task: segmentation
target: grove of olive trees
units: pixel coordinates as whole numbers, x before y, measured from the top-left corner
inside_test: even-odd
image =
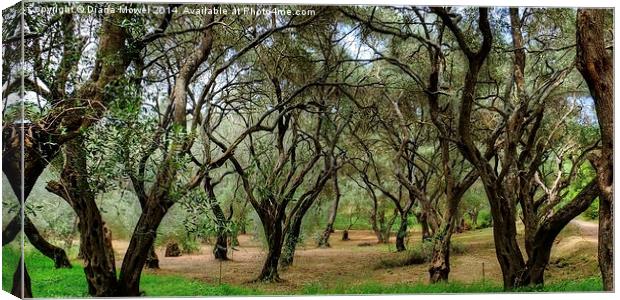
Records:
[[[203,4],[77,3],[29,2],[3,10],[2,112],[3,220],[3,287],[17,297],[183,295],[192,296],[280,293],[313,293],[317,286],[326,293],[375,293],[369,286],[380,284],[388,294],[393,286],[444,285],[458,291],[545,291],[560,286],[578,286],[587,291],[613,291],[613,11],[605,9],[502,7],[340,6]],[[49,281],[57,280],[63,288],[51,291]]]

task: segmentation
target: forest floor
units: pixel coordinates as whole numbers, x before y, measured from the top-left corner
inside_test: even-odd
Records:
[[[145,274],[160,275],[179,275],[211,284],[223,283],[233,286],[241,286],[263,291],[267,293],[296,293],[310,286],[318,286],[322,289],[335,289],[372,283],[381,284],[423,284],[428,282],[428,264],[389,267],[383,262],[396,259],[406,254],[395,252],[393,237],[390,244],[377,244],[373,231],[353,230],[349,232],[350,241],[341,241],[341,231],[335,231],[330,240],[331,248],[316,248],[312,240],[297,248],[294,265],[279,272],[283,282],[270,284],[262,283],[248,283],[260,273],[266,251],[262,244],[249,235],[243,235],[239,237],[240,246],[228,253],[231,260],[221,263],[213,258],[211,245],[202,245],[200,250],[196,253],[179,257],[164,257],[164,247],[157,248],[161,270],[146,270]],[[569,224],[556,240],[552,253],[550,265],[546,274],[546,281],[550,283],[571,280],[577,280],[599,276],[596,257],[597,224],[585,221],[577,220]],[[491,228],[469,231],[455,235],[453,241],[461,250],[451,256],[450,281],[465,283],[479,283],[500,284],[502,275],[495,255]],[[127,247],[127,241],[115,240],[114,247],[119,263]],[[412,248],[421,242],[420,232],[413,231],[409,233],[408,247]]]

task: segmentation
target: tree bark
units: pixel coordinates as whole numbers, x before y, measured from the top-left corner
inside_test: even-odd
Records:
[[[55,268],[70,268],[72,267],[64,249],[58,247],[51,244],[42,237],[32,222],[29,217],[25,216],[24,225],[24,232],[31,244],[38,250],[43,254],[53,260],[55,264]]]
[[[227,254],[228,250],[228,239],[227,226],[228,220],[225,215],[218,202],[217,201],[213,186],[212,185],[210,177],[206,176],[204,183],[204,188],[207,193],[208,199],[209,204],[214,215],[216,220],[217,232],[216,231],[217,236],[215,245],[213,250],[214,258],[220,260],[228,260]]]
[[[119,280],[118,296],[140,296],[141,294],[139,287],[142,270],[144,268],[148,254],[154,244],[158,228],[163,218],[173,203],[166,198],[164,188],[150,197],[147,202],[138,221],[122,263]]]
[[[327,170],[325,175],[319,177],[314,187],[301,196],[299,201],[293,209],[285,225],[286,225],[284,249],[284,253],[281,261],[285,267],[287,267],[293,264],[296,247],[300,239],[301,227],[304,217],[312,205],[318,197],[330,175],[331,171]]]
[[[586,210],[599,195],[600,191],[596,180],[592,180],[571,201],[546,220],[538,227],[532,240],[531,248],[528,252],[528,260],[526,266],[520,273],[517,282],[522,284],[519,286],[532,285],[544,285],[544,272],[548,265],[551,251],[554,241],[563,228],[573,219]]]
[[[60,182],[50,181],[47,185],[47,190],[57,195],[63,199],[71,206],[78,217],[78,228],[80,235],[80,250],[84,263],[84,270],[88,284],[89,294],[93,296],[103,296],[107,297],[116,295],[117,283],[115,261],[111,241],[111,234],[105,225],[95,200],[95,194],[91,189],[88,182],[88,175],[85,148],[83,137],[80,136],[66,143],[63,151],[65,163],[62,170]]]
[[[2,242],[2,246],[4,246],[13,241],[20,232],[21,230],[21,224],[20,220],[21,218],[21,214],[18,214],[8,223],[6,228],[3,230],[2,235],[3,233]]]
[[[283,267],[288,267],[293,264],[296,247],[300,239],[301,227],[303,216],[300,217],[296,215],[289,226],[286,236],[284,244],[283,253],[280,262]]]
[[[431,234],[429,225],[427,221],[426,215],[420,212],[419,212],[415,214],[415,215],[418,222],[421,226],[422,232],[422,242],[427,241],[431,239]]]
[[[335,172],[333,179],[334,184],[335,198],[330,209],[327,224],[325,229],[318,243],[318,247],[330,247],[329,240],[330,236],[334,231],[334,224],[337,216],[337,212],[341,195],[338,183],[337,172]]]
[[[613,232],[614,228],[613,201],[613,129],[614,124],[613,115],[613,60],[605,45],[606,26],[605,11],[600,9],[579,9],[577,13],[576,31],[577,49],[577,67],[587,83],[594,102],[601,135],[601,153],[599,157],[592,160],[597,172],[597,180],[600,191],[599,204],[599,225],[598,258],[604,289],[608,291],[614,291],[613,258]]]
[[[396,244],[397,252],[401,252],[406,250],[405,241],[406,235],[407,237],[408,227],[408,222],[407,213],[403,214],[405,215],[401,215],[401,219],[399,229],[397,233],[396,240]]]
[[[218,232],[215,245],[213,251],[214,257],[215,259],[225,261],[223,260],[228,260],[227,254],[228,250],[227,248],[228,246],[228,237],[226,233],[224,232]]]
[[[431,263],[431,267],[429,268],[430,282],[432,283],[443,282],[447,282],[450,271],[450,247],[451,239],[447,235],[449,233],[449,229],[445,228],[442,230],[446,233],[446,236],[438,240],[434,243]]]
[[[19,262],[14,273],[11,294],[17,297],[22,299],[27,298],[33,298],[31,288],[30,290],[31,284],[31,280],[24,262],[23,255],[21,255]],[[23,282],[22,279],[22,273],[23,275]]]
[[[151,269],[158,269],[160,268],[159,264],[159,260],[157,254],[155,250],[155,246],[153,244],[149,250],[147,258],[145,263],[145,267]]]
[[[259,213],[263,226],[265,235],[267,239],[268,251],[266,259],[260,274],[256,280],[256,281],[267,282],[277,282],[281,281],[278,271],[278,266],[281,254],[284,239],[283,234],[282,221],[276,218],[272,218],[269,213]],[[277,214],[275,214],[277,218]]]
[[[431,263],[429,270],[430,280],[431,283],[436,283],[442,281],[447,281],[450,271],[450,247],[452,234],[454,233],[456,225],[458,205],[459,205],[462,194],[455,195],[454,192],[455,192],[453,184],[449,183],[446,195],[447,208],[445,212],[442,224],[435,235],[434,239]]]

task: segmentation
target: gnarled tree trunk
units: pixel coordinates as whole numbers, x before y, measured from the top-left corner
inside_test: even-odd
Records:
[[[614,127],[613,112],[613,91],[614,87],[613,68],[613,60],[606,48],[605,39],[605,28],[606,22],[605,11],[600,9],[579,9],[577,15],[576,31],[577,49],[577,67],[587,83],[594,102],[601,135],[601,153],[596,157],[590,158],[597,171],[597,178],[600,191],[599,206],[599,230],[598,253],[599,265],[605,290],[610,291],[614,290],[613,259],[613,234],[614,230],[613,201],[613,131]]]
[[[295,215],[291,221],[287,231],[284,244],[282,256],[280,262],[283,267],[287,267],[293,264],[296,247],[300,239],[301,226],[302,222],[303,216]]]
[[[275,217],[270,216],[273,215],[266,210],[259,214],[262,222],[265,235],[267,240],[268,250],[267,256],[261,272],[256,281],[271,282],[277,282],[281,280],[278,271],[278,266],[281,254],[284,238],[282,224],[282,220],[277,218],[277,213],[273,210],[271,211]]]
[[[172,203],[163,199],[151,198],[145,206],[136,226],[129,245],[123,260],[119,278],[119,285],[117,293],[118,296],[141,296],[139,288],[141,274],[146,262],[149,252],[152,248],[156,237],[157,229]]]
[[[335,198],[330,208],[327,224],[325,229],[319,240],[318,245],[320,247],[330,247],[329,240],[330,236],[334,231],[334,224],[337,216],[337,212],[341,195],[338,183],[337,174],[334,174],[333,180],[334,186]]]
[[[396,236],[396,247],[398,252],[401,252],[406,250],[405,241],[406,235],[407,237],[408,227],[408,222],[407,213],[404,213],[404,215],[401,215],[400,225]]]
[[[447,281],[450,271],[450,247],[451,239],[449,235],[451,231],[447,226],[439,230],[444,234],[437,235],[438,240],[434,243],[431,262],[431,267],[429,268],[430,282],[435,283],[443,281]]]
[[[425,214],[421,212],[416,212],[418,213],[415,213],[416,218],[421,227],[422,231],[422,242],[426,241],[431,239],[431,234],[430,227],[429,225]]]
[[[223,211],[217,201],[214,190],[214,187],[212,186],[211,179],[207,176],[204,182],[204,188],[207,193],[208,197],[209,204],[214,215],[216,219],[216,223],[217,229],[216,233],[217,235],[216,242],[214,246],[213,252],[215,259],[222,260],[228,260],[227,254],[228,250],[228,241],[227,226],[228,220],[225,216]]]
[[[24,225],[24,232],[31,244],[38,250],[43,254],[53,260],[55,264],[55,268],[70,268],[72,267],[64,249],[58,247],[53,245],[45,240],[40,234],[32,222],[29,217],[25,216]]]
[[[117,287],[116,270],[113,251],[111,243],[111,235],[105,226],[100,212],[95,201],[95,194],[90,188],[88,181],[88,174],[86,166],[86,158],[85,149],[82,136],[77,138],[65,144],[64,151],[65,163],[62,170],[60,182],[50,181],[46,188],[66,201],[71,206],[79,218],[78,227],[80,235],[80,249],[83,257],[85,273],[90,295],[95,296],[115,296]]]
[[[155,269],[159,269],[159,260],[153,244],[149,250],[147,258],[145,265],[146,268]]]

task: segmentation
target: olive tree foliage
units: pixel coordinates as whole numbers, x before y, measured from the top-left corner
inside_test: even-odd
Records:
[[[574,16],[570,10],[442,8],[422,8],[418,7],[370,8],[342,9],[343,13],[364,28],[368,45],[385,61],[396,67],[418,87],[418,93],[426,98],[432,122],[438,134],[442,159],[441,175],[446,183],[445,194],[447,206],[442,211],[442,227],[435,235],[435,252],[430,272],[432,281],[445,280],[449,271],[449,240],[454,228],[460,200],[464,192],[480,177],[493,215],[495,243],[506,289],[529,284],[541,284],[553,240],[566,223],[586,209],[598,193],[593,181],[571,199],[565,199],[567,188],[585,161],[584,157],[595,147],[596,139],[576,142],[568,132],[570,123],[579,122],[579,110],[583,107],[577,100],[585,95],[582,81],[576,76],[574,66],[574,43],[571,44]],[[516,240],[516,226],[518,216],[526,226],[525,248],[527,259],[523,255]],[[463,157],[471,164],[471,168],[460,176],[454,172],[454,164]]]
[[[391,82],[395,82],[400,86],[399,102],[389,99],[383,104],[392,106],[399,126],[387,131],[397,133],[395,136],[400,139],[398,150],[399,155],[406,159],[406,146],[411,145],[413,149],[424,149],[436,154],[433,159],[421,160],[428,166],[426,171],[422,171],[425,180],[417,180],[417,185],[405,176],[404,172],[396,172],[396,178],[409,192],[410,196],[419,200],[419,208],[416,215],[422,225],[424,238],[434,237],[433,265],[431,269],[431,281],[445,280],[449,271],[449,253],[450,237],[456,226],[458,205],[463,194],[477,178],[477,174],[466,165],[451,143],[455,138],[452,128],[454,124],[453,102],[441,103],[439,97],[447,93],[444,89],[452,84],[450,76],[447,82],[441,82],[440,72],[444,69],[442,64],[446,63],[446,57],[441,48],[445,28],[432,23],[437,18],[426,9],[417,7],[405,7],[403,8],[372,8],[356,10],[344,10],[345,14],[365,27],[367,33],[364,37],[369,45],[393,73],[398,75],[389,77]],[[431,125],[432,138],[427,138],[428,142],[415,141],[413,133]],[[426,187],[433,176],[437,178],[434,191],[427,191]],[[420,165],[409,159],[410,164],[421,170]],[[415,113],[409,112],[406,116],[402,111],[401,106]],[[387,116],[387,123],[393,124]],[[405,105],[398,103],[404,101]]]
[[[143,232],[155,232],[167,210],[190,191],[204,182],[207,195],[203,199],[210,202],[215,197],[208,188],[212,172],[224,165],[244,139],[253,132],[264,130],[262,122],[274,111],[269,109],[251,126],[236,133],[236,138],[220,151],[214,150],[223,145],[214,135],[222,121],[230,106],[238,105],[236,97],[229,96],[254,83],[242,81],[243,75],[248,72],[250,62],[244,58],[263,42],[267,42],[274,33],[301,26],[310,22],[313,18],[308,18],[297,21],[294,17],[290,19],[274,20],[267,18],[261,20],[240,18],[230,19],[224,16],[217,20],[211,15],[204,20],[199,34],[200,44],[193,47],[189,46],[189,53],[179,53],[178,60],[163,68],[162,72],[157,72],[161,82],[166,83],[171,74],[166,72],[173,72],[175,80],[168,87],[167,103],[157,130],[150,143],[151,147],[142,156],[134,173],[129,174],[134,188],[140,199],[144,199],[143,211],[129,246],[121,274],[121,280],[125,279],[129,283],[124,288],[128,294],[137,294],[141,268],[144,263],[144,256],[136,256],[132,253],[144,253],[153,245],[154,234],[144,236]],[[244,42],[231,44],[228,39],[232,34],[216,34],[215,26],[224,27],[246,37]],[[149,185],[145,180],[146,168],[150,159],[154,159],[153,182]],[[236,26],[225,26],[227,21]],[[153,65],[156,70],[161,67]]]
[[[583,94],[579,79],[575,77],[573,47],[566,47],[566,36],[572,27],[557,26],[571,16],[570,11],[543,12],[539,10],[499,9],[493,13],[481,8],[476,19],[481,36],[478,49],[467,37],[469,33],[458,26],[454,14],[438,7],[435,12],[449,29],[468,63],[463,82],[463,91],[460,97],[457,144],[464,157],[474,166],[483,183],[492,212],[495,245],[506,289],[544,282],[544,273],[555,237],[568,222],[586,209],[598,194],[595,184],[589,184],[565,204],[560,206],[562,192],[574,178],[575,171],[585,162],[583,158],[592,148],[593,140],[583,145],[563,140],[572,136],[565,133],[568,121],[575,117],[575,96]],[[491,132],[499,132],[498,141],[489,147],[496,148],[492,161],[486,160],[477,141],[477,133],[484,129],[473,124],[473,118],[484,119],[477,111],[490,111],[489,117],[496,120]],[[550,159],[568,160],[571,168],[558,170],[553,181],[547,178],[541,180],[542,169]],[[521,217],[525,227],[525,248],[528,258],[524,258],[516,239],[516,217]],[[491,29],[491,19],[502,16],[509,21],[504,32],[510,33],[511,40],[503,39],[502,26]],[[533,31],[555,33],[538,41],[536,35],[524,35]],[[512,72],[512,77],[506,78],[498,72]],[[510,49],[492,53],[492,49]]]
[[[358,68],[346,54],[346,49],[337,46],[335,38],[338,28],[329,23],[334,16],[332,11],[327,11],[319,22],[300,31],[298,36],[275,35],[273,43],[256,51],[257,65],[263,84],[248,93],[268,109],[276,110],[279,114],[268,120],[274,124],[261,132],[251,133],[245,143],[247,152],[233,157],[231,161],[243,182],[243,186],[249,201],[259,216],[268,246],[268,255],[258,280],[265,281],[280,281],[278,269],[285,241],[285,254],[281,262],[287,265],[292,262],[303,218],[318,197],[328,180],[340,166],[338,141],[346,126],[351,110],[341,103],[345,93],[351,93],[369,83],[360,82]],[[240,116],[247,127],[254,122],[257,114],[249,114]],[[344,93],[343,89],[351,90]]]
[[[52,137],[61,137],[44,155],[51,158],[57,154],[62,142],[68,142],[84,132],[78,129],[92,124],[103,116],[110,103],[95,104],[135,95],[141,100],[131,104],[121,117],[111,114],[99,125],[110,127],[117,126],[115,143],[94,145],[91,149],[122,146],[126,149],[111,149],[116,155],[109,158],[122,160],[121,166],[114,162],[97,175],[110,176],[121,173],[125,178],[115,178],[125,187],[128,179],[141,204],[142,212],[123,262],[118,280],[112,262],[104,258],[106,250],[100,213],[93,201],[96,190],[90,186],[85,149],[81,138],[65,150],[65,162],[61,181],[52,183],[47,187],[56,193],[64,193],[65,200],[75,202],[73,206],[83,222],[82,234],[95,233],[82,238],[82,242],[97,240],[89,249],[92,255],[99,252],[103,256],[91,261],[105,266],[101,269],[91,264],[86,264],[90,292],[96,295],[139,295],[139,282],[141,271],[155,238],[154,233],[166,212],[171,206],[202,181],[208,170],[220,167],[249,132],[260,128],[260,122],[253,128],[241,133],[224,154],[192,167],[192,149],[202,122],[205,105],[230,90],[226,88],[234,85],[235,73],[243,72],[243,66],[236,65],[246,53],[266,40],[272,33],[307,24],[312,18],[294,18],[277,20],[235,17],[215,19],[213,15],[202,17],[174,14],[173,5],[167,14],[153,20],[139,14],[125,18],[120,15],[95,16],[94,23],[102,26],[99,42],[100,48],[89,79],[80,89],[67,88],[78,93],[77,99],[93,106],[93,113],[80,114],[66,101],[55,107],[61,112],[42,119],[40,127],[46,135],[58,128]],[[65,38],[74,37],[77,16],[65,15],[49,21],[54,24],[64,19]],[[88,72],[88,65],[74,61],[71,66],[75,72]],[[65,40],[64,54],[71,50],[80,55],[82,49],[68,49],[76,44]],[[40,173],[46,163],[35,160],[31,168]],[[226,34],[215,35],[215,26],[226,28]],[[243,36],[243,40],[230,43],[229,36]],[[34,138],[34,142],[48,145],[51,140]],[[31,37],[35,39],[48,33],[42,32]],[[167,92],[153,96],[155,90]],[[124,139],[133,137],[136,144]],[[84,198],[90,203],[77,203]],[[130,72],[122,74],[129,65]],[[199,39],[198,45],[189,42]],[[189,174],[187,178],[176,174]],[[107,85],[114,80],[115,86]],[[63,112],[64,107],[72,113]],[[12,155],[3,155],[7,160]],[[108,172],[114,168],[119,172]],[[59,72],[69,70],[58,68]],[[51,29],[45,26],[42,31]]]
[[[15,193],[22,202],[26,200],[41,173],[60,152],[61,146],[79,135],[81,130],[99,119],[112,98],[108,92],[122,77],[131,60],[143,45],[139,45],[138,38],[133,38],[131,29],[124,24],[125,17],[118,15],[89,15],[77,17],[70,14],[42,14],[25,16],[21,23],[21,6],[16,6],[7,12],[5,21],[7,26],[3,34],[5,49],[14,54],[23,47],[27,56],[26,63],[21,66],[16,59],[6,70],[3,94],[6,98],[5,104],[9,104],[10,96],[20,89],[20,81],[30,82],[25,88],[28,96],[23,103],[31,108],[28,115],[5,119],[12,122],[3,122],[3,170]],[[26,280],[24,285],[19,284],[21,276],[28,278],[26,267],[16,272],[12,293],[17,296],[32,296],[30,289],[30,280]],[[2,230],[8,244],[15,236],[18,230],[10,226]],[[47,244],[38,249],[44,252],[54,248]],[[28,3],[27,8],[39,5],[48,6],[53,4]],[[84,48],[87,42],[94,43],[94,47]],[[46,241],[38,236],[34,243]],[[30,226],[32,234],[36,234],[36,228]],[[24,34],[22,43],[21,30],[29,30]],[[7,58],[17,59],[17,55]]]

